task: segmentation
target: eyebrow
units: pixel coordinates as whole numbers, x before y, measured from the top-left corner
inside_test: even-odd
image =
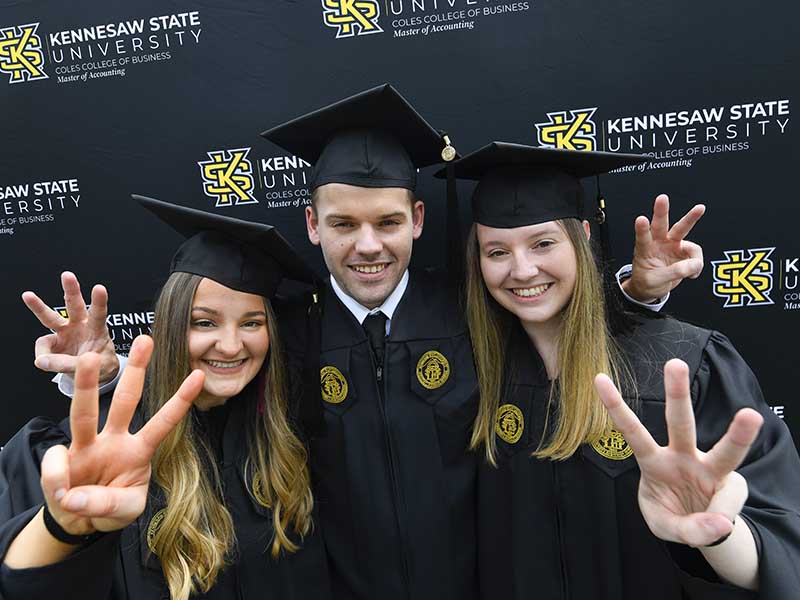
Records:
[[[330,214],[325,217],[325,221],[340,220],[353,220],[356,218],[351,215],[343,214]],[[380,215],[377,218],[377,220],[385,220],[391,218],[406,218],[406,213],[402,211],[396,211],[396,212]]]
[[[553,235],[554,233],[558,233],[559,230],[556,225],[552,227],[548,227],[529,236],[526,241],[528,241],[548,235]],[[502,246],[507,244],[507,241],[494,240],[485,242],[479,246],[483,247],[498,245]]]
[[[212,315],[220,315],[219,311],[207,307],[199,306],[192,307],[192,311],[199,311],[211,314]],[[257,316],[266,316],[266,311],[250,311],[242,315],[242,318]]]

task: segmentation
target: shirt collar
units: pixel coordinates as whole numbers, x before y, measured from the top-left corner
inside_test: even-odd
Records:
[[[409,275],[408,270],[406,270],[397,286],[381,305],[373,309],[366,308],[344,292],[340,287],[333,276],[330,277],[331,285],[334,291],[337,296],[358,321],[362,325],[367,316],[381,311],[388,318],[387,329],[395,311],[407,288],[409,279]]]

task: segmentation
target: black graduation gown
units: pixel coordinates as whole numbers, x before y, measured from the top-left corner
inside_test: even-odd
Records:
[[[482,598],[561,600],[652,600],[761,598],[765,600],[783,600],[800,596],[800,463],[787,427],[767,408],[753,374],[725,336],[671,319],[645,318],[634,334],[618,339],[636,375],[639,400],[638,414],[659,445],[668,442],[664,413],[663,364],[673,356],[689,363],[699,448],[706,451],[724,434],[735,412],[744,406],[756,409],[766,418],[763,429],[739,472],[747,479],[750,494],[742,514],[754,533],[760,556],[760,595],[722,583],[695,548],[659,541],[648,529],[639,510],[637,492],[640,474],[635,459],[613,451],[607,459],[588,444],[568,460],[557,462],[530,457],[540,439],[550,386],[539,357],[520,327],[513,334],[509,357],[514,359],[510,387],[504,402],[518,407],[524,420],[521,439],[509,444],[498,435],[499,469],[483,463],[479,475],[479,554]],[[513,426],[504,435],[512,441]]]
[[[321,346],[325,432],[311,442],[317,496],[336,599],[399,600],[435,598],[439,600],[469,600],[477,595],[475,521],[477,455],[467,451],[471,429],[477,410],[477,385],[468,333],[456,297],[431,273],[411,272],[408,287],[393,316],[380,382],[365,330],[329,287],[323,290]]]
[[[293,554],[284,554],[276,560],[271,558],[272,512],[258,504],[248,493],[242,468],[247,454],[244,418],[255,411],[254,398],[243,395],[229,400],[231,407],[219,448],[222,454],[220,462],[226,502],[234,520],[237,548],[233,564],[222,571],[217,583],[207,594],[195,596],[199,598],[309,600],[330,598],[330,586],[324,549],[318,527],[303,540],[301,550]],[[169,598],[169,594],[157,557],[150,552],[146,542],[146,533],[152,518],[162,506],[156,494],[152,495],[142,516],[123,530],[105,535],[61,562],[41,568],[14,570],[0,564],[0,598],[34,600],[55,598],[84,600]],[[0,453],[0,557],[4,556],[10,543],[40,508],[43,502],[39,480],[39,466],[46,449],[57,444],[70,444],[68,420],[57,424],[41,417],[29,422]],[[107,400],[101,407],[103,422],[108,405]]]

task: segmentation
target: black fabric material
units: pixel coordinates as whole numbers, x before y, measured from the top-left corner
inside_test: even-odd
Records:
[[[347,383],[347,395],[337,403],[324,402],[325,433],[311,442],[316,492],[330,564],[334,595],[339,600],[408,600],[412,599],[471,600],[477,595],[475,529],[476,455],[467,451],[471,427],[477,411],[478,392],[468,333],[453,292],[443,285],[446,276],[412,271],[407,289],[392,318],[390,334],[386,340],[382,385],[377,380],[376,368],[365,330],[328,286],[323,291],[321,367],[336,367]],[[421,358],[433,350],[448,360],[449,376],[442,386],[430,390],[421,384],[416,371]]]
[[[252,222],[198,210],[134,194],[133,199],[187,239],[179,248],[172,259],[170,272],[185,272],[209,278],[230,288],[243,292],[257,294],[269,299],[274,296],[283,278],[313,284],[315,280],[313,272],[273,226],[262,223]]]
[[[311,189],[330,183],[341,183],[365,187],[398,187],[414,190],[416,186],[416,170],[442,161],[441,153],[445,145],[441,136],[393,86],[384,84],[356,94],[267,130],[260,135],[281,147],[315,165]]]
[[[272,559],[269,552],[272,535],[272,515],[270,510],[257,503],[249,493],[242,468],[247,451],[245,431],[246,419],[256,418],[256,405],[252,396],[231,398],[229,417],[220,411],[202,418],[208,422],[210,436],[225,422],[220,443],[220,468],[226,503],[233,517],[238,544],[230,566],[223,570],[216,586],[207,593],[192,598],[222,599],[273,598],[301,600],[330,597],[330,587],[324,550],[318,524],[305,538],[299,552]],[[123,530],[104,536],[61,562],[37,569],[12,570],[4,566],[0,567],[0,598],[33,600],[59,598],[80,600],[160,598],[169,597],[157,556],[151,554],[146,543],[146,531],[151,518],[164,505],[154,485],[148,504],[142,516]],[[0,454],[0,557],[4,556],[10,543],[41,506],[42,500],[39,478],[39,465],[44,452],[53,444],[69,444],[70,438],[66,420],[58,425],[38,417],[16,434]],[[101,420],[107,415],[108,397],[101,406]],[[142,424],[138,415],[134,430]]]
[[[500,142],[493,142],[436,172],[437,177],[446,177],[448,168],[454,169],[456,178],[480,181],[472,194],[473,221],[490,227],[505,228],[525,226],[565,218],[585,218],[583,192],[579,178],[605,173],[613,169],[646,161],[648,156],[605,152],[573,151]]]
[[[525,423],[521,439],[515,445],[498,438],[499,468],[481,465],[479,477],[479,557],[482,599],[617,600],[745,599],[778,600],[795,597],[800,586],[800,462],[786,426],[769,409],[749,368],[724,336],[671,319],[642,319],[633,334],[617,337],[636,377],[639,416],[659,444],[667,443],[664,412],[663,363],[676,356],[689,363],[699,449],[706,451],[723,435],[736,410],[749,405],[765,417],[765,425],[739,472],[748,480],[750,495],[742,512],[760,546],[759,595],[722,583],[696,549],[660,541],[648,530],[637,503],[639,472],[634,456],[621,461],[604,458],[588,445],[566,461],[539,460],[529,456],[540,440],[550,388],[540,360],[521,327],[514,330],[508,354],[515,365],[504,402],[519,408]]]

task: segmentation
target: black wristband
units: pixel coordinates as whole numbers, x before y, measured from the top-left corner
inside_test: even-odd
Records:
[[[732,527],[731,531],[717,540],[705,546],[706,548],[718,546],[724,542],[730,537],[733,532],[734,528]],[[735,527],[736,520],[735,516],[731,524]]]
[[[93,540],[100,535],[99,532],[81,535],[74,535],[64,530],[51,514],[46,503],[43,505],[43,518],[45,526],[50,535],[60,542],[71,545],[83,545]]]

